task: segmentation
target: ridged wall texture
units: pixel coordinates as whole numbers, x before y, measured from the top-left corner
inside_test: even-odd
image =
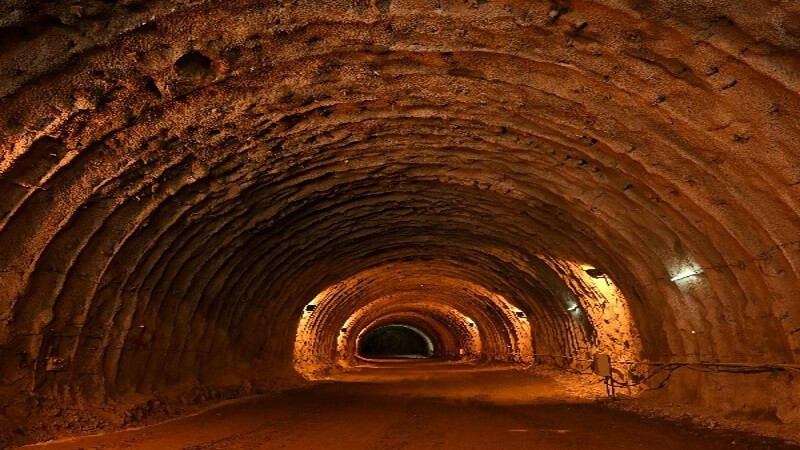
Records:
[[[326,289],[341,283],[352,313],[376,300],[424,295],[433,306],[391,311],[447,324],[445,306],[477,310],[485,291],[506,299],[530,318],[534,353],[579,357],[600,349],[640,361],[796,364],[800,351],[800,3],[790,0],[581,0],[125,1],[48,2],[8,0],[0,3],[0,413],[0,428],[27,430],[33,413],[83,409],[94,425],[126,420],[121,408],[169,394],[208,388],[238,396],[293,373],[295,340],[304,307]],[[800,424],[800,385],[792,371],[724,374],[678,370],[656,396]],[[484,309],[485,349],[502,348],[501,322]],[[597,267],[613,280],[612,292],[601,292],[582,268]],[[345,316],[338,312],[326,338],[329,351]],[[45,370],[49,357],[66,358],[65,370]],[[689,270],[702,274],[671,282]]]

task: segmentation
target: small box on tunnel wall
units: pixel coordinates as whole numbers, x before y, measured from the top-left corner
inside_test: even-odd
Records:
[[[594,360],[592,363],[592,371],[596,374],[600,376],[607,377],[611,376],[611,365],[610,356],[606,354],[598,354],[594,356]]]

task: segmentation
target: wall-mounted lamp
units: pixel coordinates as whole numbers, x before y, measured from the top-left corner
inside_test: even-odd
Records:
[[[590,266],[582,266],[582,268],[586,274],[595,279],[601,279],[605,280],[607,286],[612,285],[608,276],[603,270]]]
[[[681,273],[671,278],[670,281],[674,282],[677,281],[694,276],[701,275],[703,271],[699,269],[698,270],[694,270]]]
[[[595,268],[591,267],[587,267],[583,269],[587,274],[593,278],[605,278],[606,276],[605,272],[600,269]]]

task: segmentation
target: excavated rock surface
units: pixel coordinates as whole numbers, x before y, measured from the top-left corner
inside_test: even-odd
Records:
[[[800,131],[800,3],[790,0],[721,1],[717,0],[306,0],[284,1],[139,0],[60,2],[13,0],[0,3],[0,429],[20,433],[62,422],[89,429],[123,422],[126,408],[139,408],[161,395],[179,396],[197,389],[236,395],[291,374],[295,333],[304,307],[326,288],[363,272],[397,263],[447,266],[451,277],[504,296],[538,322],[532,339],[567,357],[625,341],[624,334],[605,341],[598,325],[614,316],[596,311],[594,288],[568,276],[582,264],[599,268],[614,280],[614,299],[626,299],[633,347],[639,360],[793,364],[800,358]],[[797,425],[800,394],[796,371],[718,374],[678,371],[655,397]],[[46,370],[51,357],[64,358],[63,370]],[[701,274],[672,283],[671,278],[701,268]]]

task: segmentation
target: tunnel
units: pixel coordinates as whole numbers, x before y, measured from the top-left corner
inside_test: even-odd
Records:
[[[360,339],[358,351],[359,356],[366,358],[382,358],[386,359],[395,358],[429,358],[435,356],[437,349],[428,335],[417,328],[406,324],[397,323],[380,326],[366,332]]]
[[[0,1],[0,448],[47,441],[56,448],[137,445],[147,448],[574,448],[732,448],[780,448],[800,444],[800,49],[800,3],[789,0],[248,0],[230,2],[207,0]]]

